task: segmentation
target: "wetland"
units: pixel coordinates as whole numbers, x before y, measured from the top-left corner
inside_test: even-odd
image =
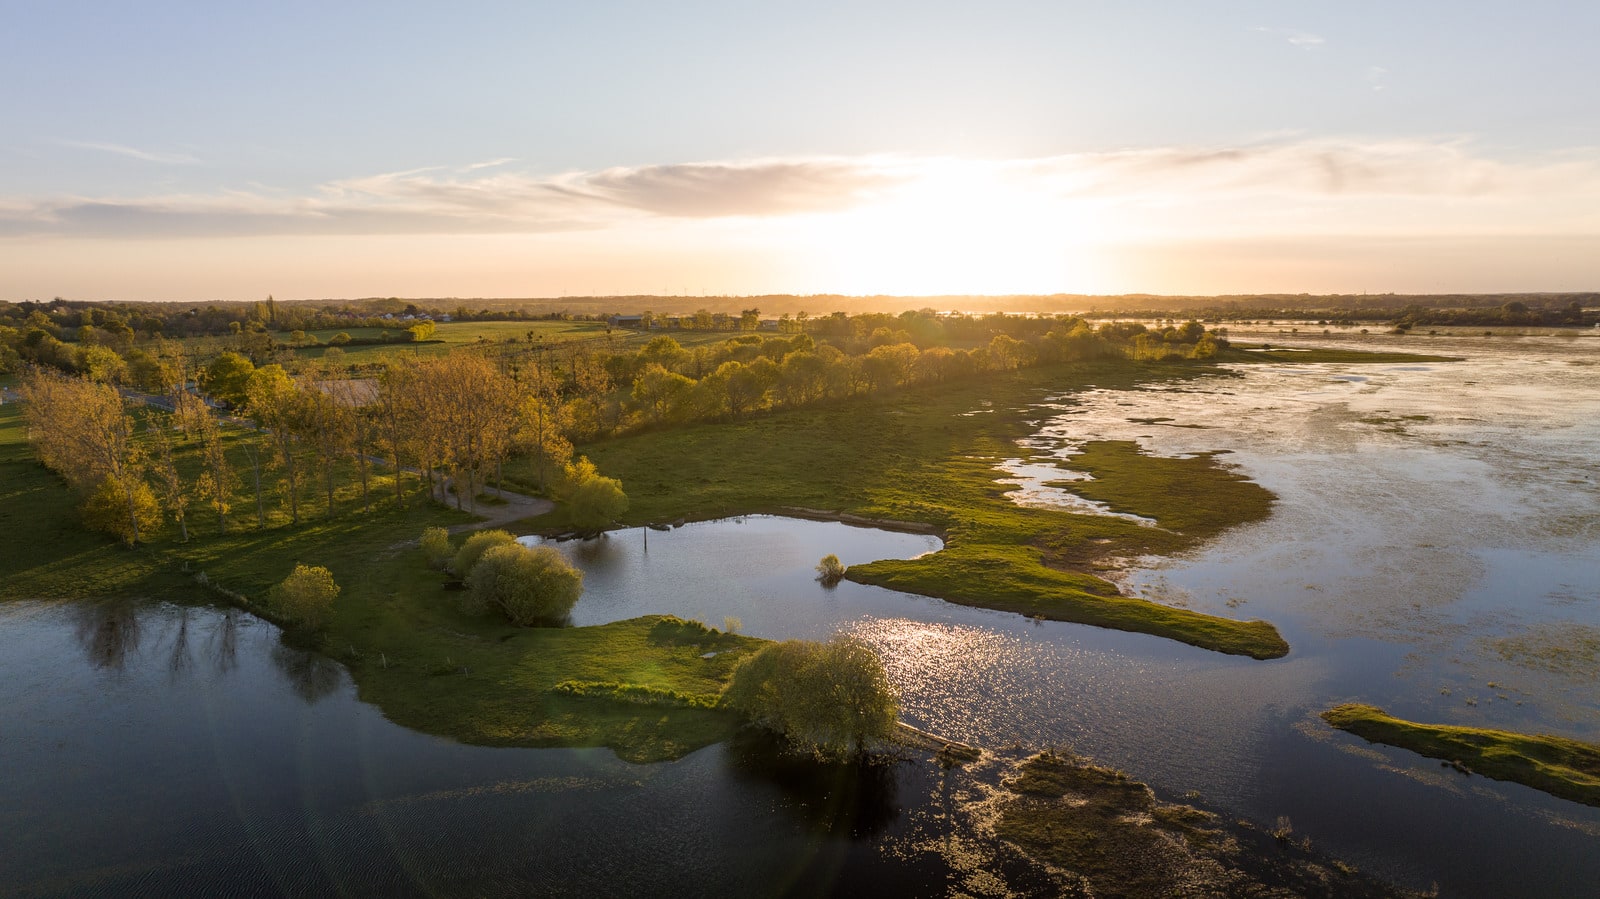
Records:
[[[276,559],[311,555],[326,532],[285,548],[238,542],[174,556],[124,556],[104,577],[139,602],[44,599],[45,567],[93,564],[101,548],[74,545],[22,567],[0,612],[0,702],[7,711],[3,804],[10,825],[0,890],[43,893],[167,891],[178,884],[245,884],[246,892],[589,892],[640,888],[685,893],[1020,893],[1067,890],[1027,856],[1072,869],[1020,819],[986,818],[1041,750],[1068,752],[1149,786],[1144,811],[1197,807],[1220,820],[1279,829],[1365,876],[1443,895],[1567,895],[1600,878],[1597,810],[1333,730],[1317,714],[1342,702],[1371,703],[1406,719],[1596,741],[1600,725],[1591,661],[1600,618],[1600,339],[1532,336],[1492,341],[1445,336],[1319,340],[1341,353],[1375,349],[1436,357],[1239,360],[1212,369],[1054,378],[1022,372],[988,408],[970,386],[898,398],[894,408],[835,407],[603,441],[585,450],[631,488],[627,526],[592,540],[551,542],[586,574],[587,587],[562,638],[480,626],[439,605],[443,582],[402,549],[385,556],[396,530],[464,520],[426,509],[348,527],[355,548],[326,562],[362,603],[341,614],[320,652],[227,605],[196,605],[175,565],[205,569],[244,595],[260,594]],[[883,658],[909,725],[988,750],[986,763],[947,769],[916,753],[873,768],[792,763],[713,711],[626,713],[598,723],[589,699],[549,699],[533,731],[506,695],[543,696],[561,675],[532,663],[589,640],[638,652],[636,671],[590,670],[590,681],[654,678],[710,694],[747,641],[825,637],[840,630],[866,640]],[[1109,630],[1040,598],[1078,594],[1179,613]],[[791,508],[930,525],[935,533],[903,533],[783,516]],[[375,610],[413,603],[428,641],[404,639]],[[1270,629],[1282,650],[1231,652],[1227,644],[1252,620]],[[828,589],[810,569],[827,552],[850,565],[849,579]],[[654,640],[662,615],[709,624],[689,639]],[[564,527],[529,521],[530,543]],[[625,863],[592,847],[635,846]]]

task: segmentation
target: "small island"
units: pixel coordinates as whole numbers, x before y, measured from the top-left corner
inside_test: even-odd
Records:
[[[1522,784],[1552,795],[1593,806],[1600,806],[1600,745],[1549,735],[1530,735],[1483,728],[1424,724],[1393,717],[1376,707],[1362,704],[1344,704],[1320,713],[1326,723],[1371,741],[1401,748],[1441,761],[1464,772]]]

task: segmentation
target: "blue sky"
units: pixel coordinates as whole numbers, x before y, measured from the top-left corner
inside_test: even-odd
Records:
[[[1600,4],[1560,3],[478,3],[148,3],[0,2],[0,194],[0,297],[230,298],[265,295],[542,295],[597,292],[891,292],[1595,289],[1600,190]],[[983,220],[1026,223],[998,241]],[[942,261],[967,246],[980,247],[957,267]],[[1449,273],[1452,246],[1473,263]],[[888,233],[878,254],[860,246]]]

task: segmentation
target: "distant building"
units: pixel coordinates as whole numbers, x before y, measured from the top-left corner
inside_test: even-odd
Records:
[[[608,321],[612,327],[637,329],[643,327],[644,320],[642,315],[612,315]]]

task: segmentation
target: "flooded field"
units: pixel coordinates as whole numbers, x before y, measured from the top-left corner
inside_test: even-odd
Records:
[[[1037,433],[995,477],[1016,484],[1018,502],[1069,502],[1072,452],[1086,440],[1131,439],[1157,455],[1215,451],[1280,496],[1273,516],[1175,560],[1131,560],[1117,576],[1128,591],[1218,614],[1270,619],[1292,644],[1290,656],[1267,663],[1221,655],[1152,637],[1023,618],[845,582],[825,589],[810,570],[823,553],[850,563],[937,551],[937,538],[759,515],[557,545],[587,572],[577,625],[668,612],[768,638],[823,637],[841,628],[864,637],[882,652],[913,725],[1010,753],[1064,746],[1237,818],[1292,821],[1296,836],[1371,873],[1454,896],[1576,895],[1600,881],[1600,812],[1514,785],[1466,776],[1427,760],[1330,730],[1314,714],[1338,701],[1367,701],[1409,718],[1600,737],[1600,338],[1441,337],[1349,340],[1354,344],[1465,356],[1465,361],[1399,365],[1265,364],[1123,390],[1040,398]],[[270,625],[211,609],[64,603],[0,608],[1,807],[10,837],[0,846],[0,891],[162,893],[178,883],[248,883],[250,892],[615,891],[646,882],[666,891],[728,893],[788,884],[809,892],[942,893],[961,881],[959,854],[926,849],[960,830],[948,808],[974,784],[901,764],[873,783],[842,785],[780,769],[757,748],[717,745],[670,764],[630,766],[605,751],[478,749],[401,730],[360,701],[342,668],[283,645]],[[622,864],[608,848],[625,841],[638,860]]]

